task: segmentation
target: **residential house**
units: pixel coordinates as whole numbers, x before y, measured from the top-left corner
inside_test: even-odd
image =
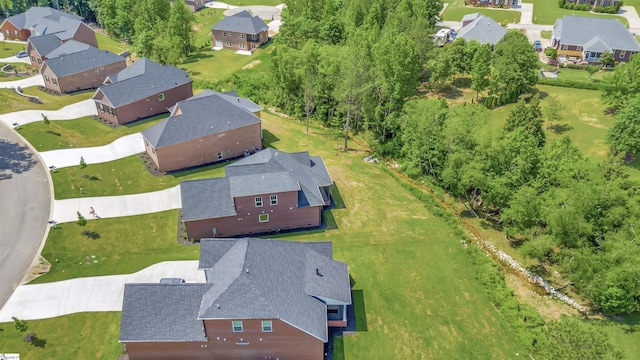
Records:
[[[559,62],[581,62],[598,63],[602,53],[607,51],[613,54],[615,61],[627,62],[633,54],[640,52],[640,46],[634,37],[619,20],[608,18],[596,18],[571,15],[566,15],[561,19],[557,19],[553,28],[552,41],[552,46],[557,49],[558,58]]]
[[[30,36],[39,36],[49,34],[55,34],[60,41],[65,42],[70,39],[74,39],[78,41],[86,43],[93,46],[98,47],[96,36],[94,31],[87,25],[82,22],[81,18],[47,7],[32,7],[27,10],[28,11],[6,18],[0,26],[2,33],[6,39],[26,41]]]
[[[44,60],[40,72],[44,80],[45,87],[53,91],[60,93],[66,93],[80,90],[93,89],[102,85],[107,76],[118,72],[126,68],[126,63],[124,58],[106,50],[101,50],[97,48],[86,44],[71,40],[57,48],[48,55],[52,57]]]
[[[211,29],[214,47],[213,48],[218,50],[223,48],[244,51],[252,51],[268,41],[268,26],[257,16],[252,16],[248,11],[244,10],[231,16],[227,16],[223,19],[214,25]]]
[[[205,7],[205,3],[208,1],[202,0],[185,0],[185,2],[188,8],[193,12],[195,12],[204,7]]]
[[[205,271],[206,283],[167,283],[125,284],[119,341],[125,344],[129,360],[162,359],[197,359],[240,360],[269,359],[324,360],[324,344],[329,340],[329,327],[347,327],[347,308],[352,302],[348,264],[332,259],[332,244],[328,242],[299,242],[245,238],[241,239],[201,239],[199,268]]]
[[[166,172],[211,163],[234,158],[262,149],[261,141],[262,137],[260,113],[261,108],[249,99],[241,98],[234,91],[222,94],[211,90],[205,90],[197,95],[179,102],[172,108],[170,117],[147,129],[142,132],[147,153],[154,162],[159,171]]]
[[[592,7],[599,6],[614,6],[621,0],[567,0],[565,1],[569,3],[582,4],[588,4],[592,6]]]
[[[140,119],[167,112],[175,104],[192,96],[192,81],[188,76],[187,72],[170,65],[162,65],[145,58],[141,58],[125,69],[106,78],[103,86],[99,87],[93,97],[99,117],[104,120],[118,124],[125,124]]]
[[[462,20],[463,26],[458,32],[457,38],[464,38],[467,42],[474,40],[482,44],[488,43],[494,46],[501,40],[506,33],[507,30],[491,18],[478,13],[464,15]]]
[[[465,4],[473,6],[500,7],[509,7],[511,2],[513,1],[515,5],[515,0],[467,0]]]
[[[316,156],[309,156],[308,152],[288,153],[270,148],[265,149],[225,167],[225,177],[181,182],[182,218],[189,238],[227,237],[272,232],[283,230],[316,227],[321,225],[322,208],[331,204],[331,187],[333,182],[322,159]]]

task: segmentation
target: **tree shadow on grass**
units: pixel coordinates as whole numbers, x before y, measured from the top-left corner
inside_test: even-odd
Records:
[[[214,57],[213,51],[211,50],[203,50],[189,56],[188,58],[183,64],[195,63],[201,60],[212,58]],[[183,68],[182,70],[188,71],[187,70]]]
[[[0,139],[0,180],[8,179],[12,177],[13,174],[18,174],[29,170],[34,167],[37,163],[33,156],[33,154],[28,147],[4,139]]]
[[[463,77],[461,78],[456,78],[452,81],[452,85],[458,88],[470,88],[472,83],[472,82],[471,78]]]
[[[344,200],[337,185],[334,183],[331,189],[332,199],[332,206],[330,207],[337,209],[342,209],[346,208],[344,201]]]
[[[459,89],[449,84],[444,84],[446,85],[441,86],[436,89],[437,94],[445,97],[449,99],[456,99],[462,96],[464,94]]]
[[[356,332],[368,331],[368,326],[366,316],[366,310],[364,296],[364,290],[352,290],[352,301],[356,319]]]
[[[573,128],[571,125],[567,124],[552,124],[554,125],[550,125],[549,128],[550,130],[557,134],[563,134],[573,129]]]
[[[47,343],[48,342],[44,339],[38,338],[36,335],[31,342],[32,345],[39,348],[45,348]]]

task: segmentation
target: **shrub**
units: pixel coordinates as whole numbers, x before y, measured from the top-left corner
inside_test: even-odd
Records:
[[[559,0],[558,3],[559,7],[562,8],[563,8],[565,4],[565,0]]]
[[[566,3],[564,6],[565,9],[572,10],[574,9],[574,4],[572,3]]]
[[[557,57],[557,50],[554,48],[550,47],[545,50],[545,55],[551,57],[552,59],[556,59]]]

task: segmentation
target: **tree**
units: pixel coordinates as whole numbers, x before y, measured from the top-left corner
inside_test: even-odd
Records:
[[[87,164],[84,159],[83,156],[81,156],[79,165],[80,165],[81,170],[84,170],[87,166]]]
[[[486,89],[489,85],[489,77],[491,70],[490,61],[491,63],[491,45],[487,43],[480,46],[473,57],[471,74],[472,82],[471,88],[476,91],[476,100],[478,100],[478,93]]]
[[[491,72],[491,90],[493,94],[500,94],[506,101],[502,102],[515,102],[518,96],[529,90],[532,86],[536,84],[538,77],[538,57],[536,52],[531,49],[531,45],[525,35],[518,31],[509,30],[505,35],[495,46],[493,58],[493,64]]]
[[[47,116],[43,114],[41,114],[43,117],[43,121],[44,125],[48,125],[47,126],[51,123],[50,122]]]
[[[14,325],[17,331],[21,332],[25,332],[28,330],[28,326],[25,320],[18,319],[18,318],[14,316],[12,319],[14,321]]]
[[[314,40],[310,40],[305,44],[300,53],[300,64],[302,68],[296,69],[299,73],[301,80],[304,93],[304,111],[306,122],[306,133],[309,133],[309,125],[311,113],[314,111],[316,94],[316,85],[318,73],[318,61],[319,59],[317,45]]]
[[[589,74],[589,80],[591,83],[592,79],[592,75],[599,71],[599,67],[594,65],[588,65],[586,68],[586,69]]]
[[[612,127],[607,131],[607,142],[609,143],[611,150],[614,154],[621,153],[638,153],[640,150],[640,95],[636,95],[627,106],[621,109],[616,113]]]
[[[601,64],[606,68],[607,67],[613,66],[615,62],[615,60],[612,53],[608,51],[604,51],[601,55],[599,59]]]
[[[610,105],[615,109],[619,109],[629,103],[630,99],[640,93],[640,56],[632,56],[629,62],[616,67],[612,74],[604,77],[603,82],[602,98],[604,102]]]
[[[560,122],[563,118],[561,113],[564,109],[564,105],[559,101],[558,102],[557,96],[551,96],[546,99],[546,105],[544,108],[544,113],[547,118],[548,122],[547,127],[548,128],[552,127],[554,122]]]
[[[444,45],[448,48],[446,50],[454,73],[464,75],[467,71],[468,66],[467,61],[465,54],[466,50],[466,41],[463,37],[459,37],[452,43],[448,45]]]
[[[84,228],[87,224],[87,221],[85,217],[78,211],[77,214],[77,219],[76,223],[80,226]]]
[[[168,38],[170,38],[172,42],[171,46],[177,47],[179,53],[184,59],[189,54],[191,50],[193,29],[193,25],[195,21],[195,16],[187,7],[185,1],[174,1],[172,4],[169,15],[169,20],[167,26]],[[171,59],[174,60],[167,63],[177,64],[177,59]]]
[[[504,128],[504,132],[510,132],[515,130],[518,128],[523,128],[529,134],[535,138],[539,147],[544,147],[546,141],[544,132],[542,128],[543,118],[539,103],[540,102],[538,93],[531,100],[529,104],[526,104],[522,99],[511,112],[507,118]]]

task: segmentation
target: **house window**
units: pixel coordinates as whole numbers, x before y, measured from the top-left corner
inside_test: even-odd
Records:
[[[582,47],[581,46],[577,46],[576,49],[576,51],[582,51]]]
[[[240,43],[239,45],[240,49],[244,49],[244,43]]]
[[[9,30],[5,30],[6,35],[9,36],[10,35],[10,31]]]
[[[253,41],[256,41],[258,38],[258,36],[254,34],[253,34],[249,36],[249,39]]]
[[[562,44],[561,50],[568,50],[568,45],[564,44],[563,46]]]
[[[105,112],[104,105],[102,103],[98,103],[99,109],[100,111],[104,113]]]
[[[34,62],[36,61],[34,56],[31,56],[31,61]]]
[[[255,206],[258,207],[262,207],[263,205],[263,198],[261,197],[255,197]]]
[[[270,205],[277,205],[278,203],[278,199],[277,195],[271,195],[270,198]]]
[[[232,326],[233,332],[243,332],[243,328],[242,321],[232,321]]]
[[[244,39],[244,34],[238,34],[238,38],[240,39]]]
[[[45,74],[44,77],[46,82],[50,82],[49,76]]]
[[[223,152],[218,152],[217,157],[218,160],[222,160],[223,158]]]
[[[42,59],[40,58],[37,60],[38,64],[42,64]]]
[[[115,116],[115,109],[111,107],[108,108],[109,112],[109,113],[111,116]]]
[[[99,69],[95,69],[95,73],[98,74],[99,74]]]
[[[227,41],[226,44],[227,47],[231,47],[231,42],[229,41]]]
[[[262,323],[262,332],[272,332],[272,321],[270,320],[263,320]]]
[[[227,33],[225,32],[223,32],[223,37],[226,37],[227,35]]]
[[[14,30],[15,37],[16,36],[20,35],[19,34],[18,30]]]
[[[625,58],[626,54],[626,51],[622,50],[622,52],[621,50],[618,57],[621,59]]]
[[[57,85],[58,83],[57,78],[52,78],[52,81],[54,85]]]
[[[259,221],[260,223],[269,222],[269,214],[260,214],[259,217]]]
[[[158,101],[163,101],[165,97],[163,93],[162,93],[158,95]]]

